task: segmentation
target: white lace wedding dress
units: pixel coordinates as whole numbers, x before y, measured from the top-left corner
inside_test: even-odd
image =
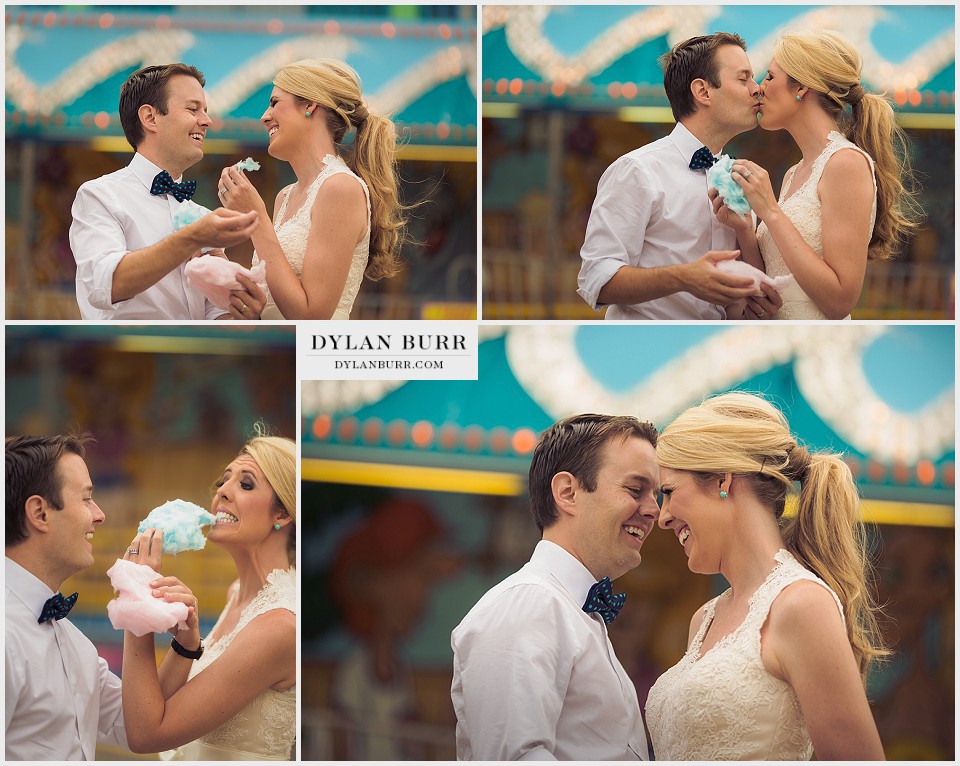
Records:
[[[371,212],[369,191],[364,181],[352,171],[340,157],[328,154],[323,159],[324,167],[309,187],[304,203],[289,219],[285,219],[287,204],[294,185],[286,187],[281,207],[274,224],[279,243],[288,262],[298,278],[302,275],[303,266],[310,226],[310,213],[318,191],[326,179],[337,173],[344,173],[356,178],[363,188],[367,204],[367,228],[364,236],[352,252],[350,269],[336,309],[331,319],[340,320],[348,319],[362,282],[369,256]],[[278,309],[268,288],[267,293],[267,303],[261,315],[262,319],[278,320],[285,318]],[[253,253],[252,266],[260,262],[258,255]]]
[[[741,625],[700,656],[703,641],[714,616],[716,604],[726,593],[706,604],[701,626],[680,662],[661,676],[650,690],[645,708],[647,724],[656,760],[810,760],[813,750],[796,695],[790,685],[767,672],[762,663],[760,633],[774,599],[789,584],[802,580],[814,581],[826,587],[825,583],[807,570],[786,549],[776,553],[777,564],[749,601],[749,613]]]
[[[827,162],[832,155],[842,149],[852,148],[866,157],[874,174],[874,198],[870,222],[871,233],[875,223],[877,207],[876,196],[876,179],[873,159],[864,151],[835,131],[828,133],[828,144],[814,162],[810,178],[791,194],[791,183],[797,165],[790,169],[786,174],[779,200],[779,207],[794,225],[804,240],[819,257],[823,257],[821,201],[816,190]],[[782,290],[783,305],[776,315],[776,319],[827,319],[825,315],[795,282]],[[773,277],[789,274],[790,270],[765,224],[760,222],[756,234],[766,273]]]
[[[280,691],[266,689],[233,717],[202,737],[176,750],[160,754],[164,760],[210,761],[241,760],[292,760],[296,733],[296,686]],[[291,568],[287,570],[276,569],[268,575],[267,583],[242,612],[237,625],[231,633],[205,645],[204,655],[193,664],[190,674],[191,679],[222,655],[239,632],[255,617],[273,609],[285,609],[297,614],[296,570]],[[238,582],[230,587],[227,604],[211,633],[216,631],[237,593]]]

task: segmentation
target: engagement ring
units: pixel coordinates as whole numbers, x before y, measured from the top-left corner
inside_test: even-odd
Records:
[[[127,551],[128,554],[138,554],[140,550],[133,548],[128,548]]]
[[[224,188],[220,188],[218,191],[218,196],[222,196],[226,193],[226,189]]]
[[[751,175],[752,171],[748,170],[744,170],[741,174],[742,178],[747,178]]]

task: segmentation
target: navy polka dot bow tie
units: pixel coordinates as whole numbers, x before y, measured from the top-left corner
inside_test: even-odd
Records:
[[[75,604],[78,598],[78,593],[75,593],[68,597],[65,597],[58,592],[46,601],[44,605],[40,616],[37,622],[41,624],[51,619],[56,620],[65,618],[69,613]]]
[[[694,153],[689,164],[690,169],[705,169],[710,167],[718,160],[705,145]]]
[[[616,595],[612,595],[612,584],[609,577],[605,577],[590,587],[585,603],[582,608],[585,613],[598,612],[606,624],[611,623],[618,615],[626,600],[626,593],[621,593]]]
[[[192,198],[196,190],[197,182],[192,180],[179,183],[175,182],[167,171],[164,170],[157,174],[153,181],[150,191],[151,195],[172,194],[179,203]]]

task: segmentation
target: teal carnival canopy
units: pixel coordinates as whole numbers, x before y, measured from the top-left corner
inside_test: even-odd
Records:
[[[658,108],[670,115],[657,59],[677,43],[692,36],[722,31],[738,33],[748,42],[748,54],[758,77],[765,72],[778,36],[786,29],[835,29],[849,38],[862,54],[864,86],[872,92],[886,92],[903,114],[953,116],[955,97],[954,5],[842,6],[727,5],[608,6],[598,5],[484,6],[482,21],[482,90],[486,116],[500,116],[495,104],[599,110],[632,107]]]
[[[347,461],[373,467],[379,464],[445,467],[465,471],[499,471],[525,477],[537,435],[556,420],[575,413],[596,412],[639,416],[662,428],[686,408],[711,395],[733,389],[763,394],[785,412],[794,434],[810,448],[844,453],[865,498],[900,503],[935,503],[952,509],[954,496],[955,426],[954,337],[950,326],[819,325],[714,327],[616,326],[608,325],[481,327],[477,381],[345,382],[303,382],[302,443],[306,479],[310,460]]]
[[[215,138],[266,144],[266,132],[258,120],[267,106],[274,74],[281,66],[303,58],[334,58],[346,61],[360,73],[367,101],[373,110],[393,117],[415,145],[469,147],[476,144],[476,27],[474,21],[396,18],[391,16],[324,16],[322,7],[297,8],[165,6],[155,7],[6,7],[5,109],[7,138],[29,137],[62,141],[123,136],[117,111],[120,86],[133,71],[146,65],[184,61],[203,71]]]

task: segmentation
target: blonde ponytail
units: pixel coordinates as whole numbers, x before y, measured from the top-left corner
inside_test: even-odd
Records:
[[[877,618],[878,610],[870,590],[869,583],[872,566],[869,561],[866,531],[859,519],[860,500],[850,469],[838,455],[823,453],[809,454],[800,446],[791,457],[793,462],[803,466],[795,469],[801,487],[795,516],[781,519],[781,531],[787,549],[808,569],[816,574],[836,593],[843,608],[848,637],[864,679],[871,660],[889,654],[881,645]]]

